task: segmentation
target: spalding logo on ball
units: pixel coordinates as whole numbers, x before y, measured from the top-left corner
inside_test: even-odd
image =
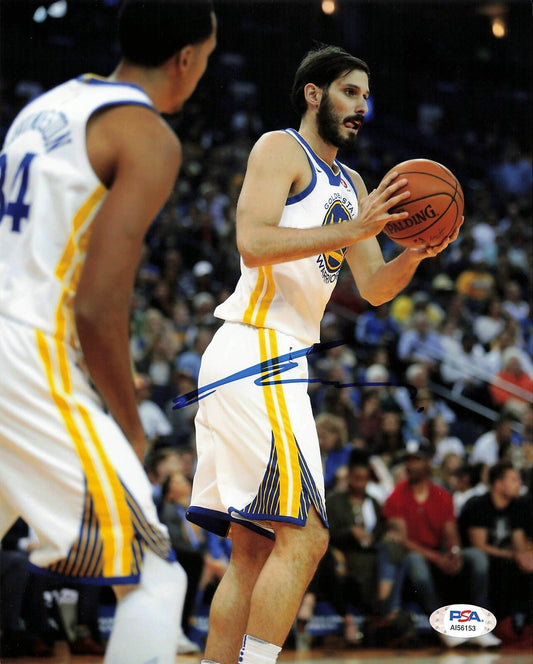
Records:
[[[450,237],[461,222],[464,208],[464,197],[460,184],[452,172],[440,163],[426,159],[412,159],[400,163],[388,172],[398,171],[398,178],[406,178],[409,183],[405,186],[410,192],[410,197],[391,209],[390,213],[406,211],[410,214],[407,218],[387,223],[383,232],[397,243],[405,247],[437,246]]]

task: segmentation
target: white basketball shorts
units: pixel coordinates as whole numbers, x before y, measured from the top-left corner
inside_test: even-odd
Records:
[[[187,513],[189,520],[220,535],[227,535],[232,520],[273,538],[270,522],[280,521],[304,526],[310,507],[314,506],[326,526],[323,473],[318,439],[310,402],[307,392],[308,381],[307,359],[305,355],[293,358],[291,354],[302,349],[302,342],[274,330],[226,322],[217,332],[203,356],[199,380],[199,408],[196,418],[197,468],[194,479],[191,505]]]
[[[152,497],[152,489],[145,472],[127,440],[113,419],[104,412],[99,399],[76,364],[76,352],[61,341],[29,327],[0,317],[0,534],[4,533],[19,515],[35,530],[41,546],[31,554],[30,562],[53,573],[104,584],[136,582],[139,578],[144,550],[147,546],[163,558],[172,557],[165,527],[159,523]]]

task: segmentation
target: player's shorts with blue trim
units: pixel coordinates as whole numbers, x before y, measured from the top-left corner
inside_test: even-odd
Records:
[[[303,348],[302,342],[274,330],[227,322],[217,332],[203,356],[199,380],[199,388],[215,383],[222,383],[200,400],[196,421],[196,439],[198,458],[190,507],[187,514],[189,520],[220,535],[227,535],[231,522],[238,522],[272,538],[271,522],[280,521],[303,526],[313,505],[327,527],[322,464],[317,434],[308,393],[308,370],[305,356],[279,364],[272,360]],[[238,380],[224,381],[225,377],[266,362],[262,370]]]
[[[4,533],[18,516],[22,517],[36,532],[40,545],[31,555],[31,563],[54,574],[71,577],[81,582],[109,584],[134,582],[138,580],[142,567],[143,554],[147,547],[163,558],[173,559],[166,528],[158,521],[149,481],[131,446],[113,419],[105,413],[98,398],[76,363],[77,357],[74,349],[60,340],[25,325],[0,317],[0,364],[2,375],[0,382],[0,533]]]

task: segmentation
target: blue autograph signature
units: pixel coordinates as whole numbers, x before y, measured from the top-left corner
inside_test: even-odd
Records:
[[[218,387],[248,377],[259,375],[254,382],[257,386],[276,385],[295,383],[319,383],[323,385],[335,387],[339,389],[351,387],[380,387],[389,386],[398,387],[402,386],[407,388],[412,399],[416,396],[418,390],[415,386],[407,384],[395,384],[388,382],[356,382],[342,383],[338,381],[330,381],[319,378],[295,379],[287,378],[271,380],[275,377],[297,366],[295,359],[304,356],[308,356],[345,344],[342,340],[321,343],[269,359],[214,382],[173,399],[173,409],[179,409],[192,404],[214,393]]]

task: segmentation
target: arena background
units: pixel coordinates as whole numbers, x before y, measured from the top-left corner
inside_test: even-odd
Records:
[[[459,2],[436,0],[426,1],[336,0],[337,9],[331,16],[323,13],[321,0],[278,0],[269,2],[253,0],[227,0],[215,2],[219,22],[218,47],[200,90],[207,91],[209,103],[205,108],[215,126],[220,109],[228,104],[228,95],[237,82],[246,81],[257,87],[255,103],[267,129],[296,122],[287,101],[293,74],[300,57],[317,41],[339,44],[370,63],[375,113],[372,130],[385,132],[383,141],[403,132],[405,124],[415,125],[420,104],[438,102],[446,110],[440,126],[441,134],[455,134],[474,123],[479,130],[496,129],[512,133],[527,152],[530,147],[531,93],[531,3],[527,0],[500,2],[475,1]],[[40,24],[31,18],[39,7],[47,8],[54,4],[48,0],[1,0],[1,40],[2,97],[9,100],[20,81],[38,81],[45,89],[81,72],[109,73],[119,55],[113,29],[118,0],[68,0],[66,15],[58,19],[49,15]],[[500,18],[508,30],[503,38],[495,38],[490,25]]]

